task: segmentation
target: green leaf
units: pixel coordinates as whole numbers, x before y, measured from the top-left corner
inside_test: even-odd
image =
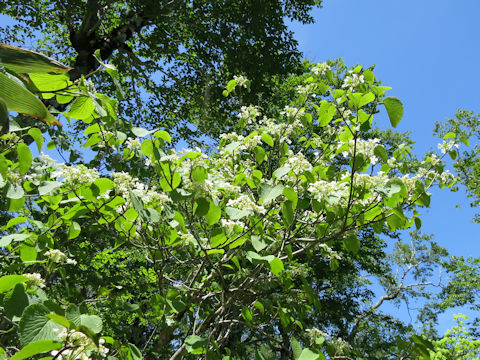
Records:
[[[293,222],[294,216],[293,204],[292,201],[288,200],[287,200],[282,203],[282,216],[286,226],[288,226]]]
[[[235,88],[237,84],[237,81],[235,80],[230,80],[227,84],[227,90],[228,92],[232,92]]]
[[[92,191],[96,196],[104,194],[109,190],[113,189],[115,187],[115,183],[111,180],[106,178],[98,178],[92,183],[91,187]]]
[[[24,263],[26,262],[30,262],[36,260],[37,256],[37,252],[34,247],[26,244],[22,244],[20,247],[20,258]]]
[[[268,184],[262,184],[260,187],[260,197],[265,205],[266,204],[267,204],[274,200],[279,196],[281,195],[284,189],[283,185],[279,184],[275,186],[274,187]]]
[[[361,244],[357,236],[353,234],[351,234],[343,240],[343,243],[346,250],[351,252],[355,254],[359,251]]]
[[[321,359],[320,354],[314,352],[308,348],[304,348],[306,349],[303,349],[298,359],[299,360],[317,360]]]
[[[224,244],[227,238],[225,232],[223,228],[215,228],[210,234],[210,244],[212,248],[215,248],[220,246]]]
[[[96,334],[101,332],[103,326],[101,318],[99,316],[93,315],[81,314],[78,307],[72,304],[66,309],[65,315],[67,320],[78,326],[82,325],[86,327]]]
[[[44,92],[52,92],[65,89],[73,84],[70,80],[69,76],[65,74],[54,74],[36,73],[32,73],[28,76],[38,90]],[[51,96],[53,97],[53,93]]]
[[[293,189],[289,188],[284,188],[283,190],[283,194],[286,198],[292,202],[292,206],[294,210],[295,209],[297,205],[298,201],[298,196],[296,192]]]
[[[39,153],[40,151],[41,153],[44,140],[42,133],[38,128],[30,128],[28,131],[28,133],[34,140],[37,146]]]
[[[51,125],[56,125],[61,126],[57,119],[52,115],[41,101],[32,93],[24,87],[13,80],[3,73],[0,73],[0,98],[2,98],[6,104],[8,109],[46,122]]]
[[[264,133],[264,134],[261,135],[261,137],[262,141],[263,141],[267,144],[272,147],[274,146],[274,142],[272,138],[269,134]]]
[[[82,96],[84,97],[79,97],[74,100],[70,107],[68,112],[63,114],[64,116],[80,120],[85,120],[91,117],[95,110],[95,106],[92,99],[90,97]]]
[[[395,127],[398,125],[401,120],[403,116],[404,111],[402,102],[397,98],[395,97],[388,97],[383,100],[383,103],[386,109],[392,126]]]
[[[140,350],[133,344],[129,343],[128,345],[129,351],[129,355],[128,360],[142,360],[143,358],[143,356]]]
[[[294,358],[296,360],[300,357],[302,352],[302,348],[299,342],[293,337],[291,337],[290,340],[291,345]]]
[[[383,163],[387,163],[388,159],[388,154],[384,146],[380,145],[377,145],[374,149],[374,155],[378,157]]]
[[[6,292],[15,287],[15,285],[28,281],[28,277],[21,275],[7,275],[0,277],[0,293],[2,293]]]
[[[257,252],[259,252],[265,248],[267,247],[267,243],[264,241],[262,237],[254,235],[251,236],[251,241],[253,246]]]
[[[203,167],[202,166],[198,166],[194,168],[192,172],[192,179],[197,182],[202,183],[207,179],[208,179],[208,174],[207,170]]]
[[[265,160],[265,151],[262,147],[258,146],[256,146],[254,150],[255,154],[255,158],[256,160],[259,165]]]
[[[63,185],[63,183],[62,182],[54,181],[43,181],[39,187],[38,186],[39,195],[43,196],[48,194],[54,190],[55,189]]]
[[[32,304],[25,309],[19,323],[18,333],[21,346],[24,346],[30,343],[40,340],[59,340],[57,335],[59,331],[53,331],[62,327],[52,320],[44,316],[51,312],[46,306],[39,304]]]
[[[282,260],[280,260],[280,259],[276,257],[269,262],[271,272],[275,275],[277,276],[281,273],[283,272],[284,266]]]
[[[257,301],[255,301],[254,306],[259,310],[261,314],[264,314],[265,311],[264,306],[261,302]]]
[[[145,139],[141,144],[141,150],[142,154],[150,158],[152,157],[154,149],[153,143],[151,139]]]
[[[172,142],[170,134],[168,132],[161,130],[154,132],[154,137],[163,139],[165,141],[169,143],[171,143]]]
[[[15,285],[12,291],[11,291],[4,295],[3,301],[4,313],[9,319],[13,319],[14,316],[21,317],[24,310],[29,304],[29,297],[25,291],[25,287],[20,283]]]
[[[73,325],[63,316],[59,315],[55,313],[45,314],[46,317],[63,326],[68,329],[69,328]]]
[[[230,207],[226,207],[226,212],[230,218],[230,219],[234,220],[238,220],[252,213],[250,211],[242,210],[236,208]]]
[[[200,198],[196,200],[194,204],[194,214],[200,217],[205,215],[208,213],[210,206],[210,202],[206,199],[204,198]]]
[[[134,135],[138,137],[144,137],[154,133],[157,132],[157,129],[152,130],[148,130],[143,128],[137,127],[133,127],[131,130]]]
[[[23,241],[31,237],[33,235],[31,234],[11,234],[9,235],[3,236],[0,240],[0,247],[5,247],[9,245],[12,241]]]
[[[331,103],[324,100],[322,100],[318,113],[319,117],[318,121],[319,125],[319,126],[323,127],[327,125],[333,118],[333,115],[334,117],[336,111],[336,107]]]
[[[63,346],[60,342],[56,342],[52,340],[38,340],[27,345],[18,352],[13,355],[9,360],[21,360],[30,358],[35,355],[46,352],[59,349]]]
[[[29,148],[26,144],[22,143],[18,143],[16,147],[18,156],[19,164],[19,171],[21,175],[23,175],[29,170],[32,163],[32,154]]]
[[[188,352],[194,354],[201,354],[203,351],[203,346],[207,344],[208,339],[204,339],[199,336],[195,335],[189,335],[185,340],[185,347]]]
[[[0,135],[8,133],[9,129],[9,115],[7,105],[5,101],[0,96]]]
[[[79,224],[77,222],[73,221],[72,222],[69,228],[68,234],[68,238],[69,240],[78,237],[81,232],[81,228]]]
[[[243,306],[241,312],[242,316],[247,323],[251,323],[253,319],[253,315],[250,309],[249,309],[245,306]]]
[[[0,43],[0,58],[4,66],[9,70],[16,73],[20,73],[24,74],[29,73],[65,73],[72,69],[64,65],[51,58],[39,53],[6,44]]]
[[[221,215],[221,209],[220,207],[216,205],[211,201],[209,207],[209,209],[206,215],[205,216],[205,221],[206,219],[208,225],[212,225],[214,224],[220,219]]]

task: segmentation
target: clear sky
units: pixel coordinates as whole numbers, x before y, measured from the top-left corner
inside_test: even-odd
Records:
[[[403,120],[398,127],[399,131],[410,131],[418,154],[435,148],[438,140],[431,135],[435,122],[453,117],[457,109],[465,109],[480,113],[480,74],[478,70],[480,57],[479,37],[480,33],[480,0],[405,0],[401,1],[387,0],[324,0],[323,8],[314,12],[315,24],[309,25],[291,24],[291,28],[295,33],[305,57],[311,61],[322,62],[328,59],[343,58],[349,67],[359,63],[365,66],[376,65],[375,75],[384,85],[391,86],[390,95],[399,97],[403,102],[405,111]],[[480,225],[471,222],[474,213],[464,192],[452,193],[447,190],[434,190],[430,209],[424,210],[422,232],[435,234],[435,240],[453,255],[480,257]],[[445,329],[452,324],[449,314],[442,318],[440,329]],[[381,115],[376,121],[389,122]],[[456,204],[461,204],[461,209],[456,209]]]

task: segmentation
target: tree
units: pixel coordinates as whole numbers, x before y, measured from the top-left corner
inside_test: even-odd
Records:
[[[126,93],[115,96],[120,100],[122,114],[138,125],[174,129],[175,139],[182,138],[193,143],[201,134],[216,138],[220,133],[235,125],[235,109],[231,103],[222,101],[222,85],[234,75],[244,75],[253,81],[251,91],[242,93],[246,103],[254,103],[260,105],[270,97],[273,75],[285,76],[299,69],[301,55],[292,34],[285,24],[286,19],[308,23],[314,21],[310,14],[312,8],[321,6],[321,0],[248,0],[196,1],[174,0],[153,1],[149,0],[121,1],[99,0],[77,1],[40,0],[32,1],[19,0],[0,4],[0,11],[19,21],[18,25],[0,27],[0,41],[17,45],[26,43],[27,39],[38,39],[38,48],[73,67],[69,77],[74,80],[92,73],[99,65],[93,54],[99,49],[101,59],[115,64],[121,76],[118,80]],[[112,96],[118,88],[116,81],[96,73],[94,80],[98,88]]]
[[[93,84],[81,78],[64,87],[49,90],[58,101],[67,96],[75,96],[63,116],[86,123],[84,147],[95,153],[92,162],[60,164],[43,155],[34,158],[23,138],[30,134],[41,152],[44,140],[39,130],[19,128],[11,121],[10,132],[1,136],[0,169],[3,207],[12,217],[2,228],[0,246],[5,260],[0,264],[1,346],[6,354],[16,360],[54,351],[49,358],[111,357],[121,359],[195,358],[222,359],[320,359],[361,358],[417,358],[428,353],[426,343],[408,327],[378,313],[364,274],[381,277],[389,298],[399,298],[415,287],[426,285],[422,278],[442,251],[431,252],[415,234],[412,246],[399,245],[394,260],[407,267],[402,277],[396,279],[385,255],[382,233],[396,237],[395,231],[421,225],[416,209],[429,205],[431,185],[451,186],[454,181],[438,156],[428,153],[423,160],[412,159],[409,145],[397,143],[401,136],[389,136],[386,142],[374,137],[373,116],[384,106],[394,127],[403,115],[401,100],[383,95],[390,88],[379,85],[372,70],[357,66],[348,70],[341,62],[306,64],[306,73],[290,79],[295,88],[279,94],[291,104],[281,109],[274,102],[270,110],[276,118],[262,117],[262,108],[251,106],[240,108],[239,131],[222,134],[218,149],[207,156],[199,150],[177,151],[171,144],[171,136],[163,130],[139,128],[117,117],[117,100],[95,91]],[[37,88],[58,82],[64,75],[33,76],[33,69],[26,75],[15,74]],[[384,331],[391,336],[375,346],[367,337],[372,334],[381,339],[381,330],[367,325],[385,319],[392,325]],[[225,95],[234,103],[234,95],[249,83],[239,76],[227,84]],[[406,281],[408,272],[420,277],[410,286]]]

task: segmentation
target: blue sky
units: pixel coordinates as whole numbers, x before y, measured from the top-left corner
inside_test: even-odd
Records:
[[[359,63],[365,66],[376,65],[375,74],[384,84],[393,87],[388,94],[401,98],[405,111],[403,120],[397,128],[401,132],[410,131],[418,154],[432,149],[436,150],[438,140],[432,136],[434,123],[453,117],[457,109],[465,109],[480,113],[480,72],[476,71],[479,64],[480,50],[477,44],[480,33],[480,2],[472,0],[454,1],[438,0],[434,1],[324,0],[324,7],[314,11],[315,24],[307,25],[291,24],[306,59],[319,62],[342,57],[350,67]],[[425,232],[434,233],[437,241],[456,255],[480,256],[480,246],[476,234],[480,229],[480,225],[470,223],[474,213],[470,208],[464,192],[434,191],[431,208],[425,211],[423,222]],[[386,125],[389,121],[381,114],[376,120]],[[462,209],[456,209],[455,204],[460,204]]]
[[[402,132],[410,130],[418,154],[436,148],[438,140],[432,136],[434,123],[453,117],[457,109],[465,109],[480,113],[480,74],[478,70],[480,55],[478,40],[480,33],[480,0],[449,1],[443,0],[407,0],[399,1],[377,0],[324,0],[323,8],[314,11],[315,25],[291,24],[305,57],[311,61],[322,62],[328,59],[343,58],[349,67],[359,63],[365,66],[376,65],[375,75],[384,84],[393,88],[389,94],[400,98],[404,105],[404,117],[397,129]],[[452,254],[480,257],[479,224],[473,224],[471,220],[475,212],[470,207],[464,192],[453,193],[447,190],[433,190],[431,208],[423,210],[423,233],[434,233],[434,239]],[[450,312],[441,318],[440,331],[444,330],[453,324]],[[376,120],[388,125],[388,120],[380,115]],[[458,203],[462,208],[456,209]]]

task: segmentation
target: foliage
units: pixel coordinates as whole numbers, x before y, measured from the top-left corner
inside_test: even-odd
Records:
[[[462,320],[468,320],[467,316],[460,314],[453,316],[457,323],[458,324],[447,331],[442,339],[432,342],[436,349],[431,352],[431,360],[445,360],[454,358],[460,360],[476,360],[480,359],[480,341],[473,338],[465,327],[465,322]]]
[[[98,50],[103,61],[115,64],[120,71],[120,77],[117,81],[98,73],[94,81],[103,92],[121,99],[121,115],[130,119],[138,126],[163,126],[175,130],[176,137],[192,142],[203,133],[215,138],[224,130],[236,126],[227,116],[235,111],[234,103],[222,100],[222,83],[241,73],[252,81],[251,91],[241,92],[246,102],[262,105],[259,100],[268,101],[274,75],[285,77],[292,72],[298,72],[301,56],[292,32],[287,29],[286,21],[312,22],[311,9],[321,6],[322,0],[222,0],[215,1],[197,0],[193,1],[175,0],[90,0],[86,1],[69,0],[2,1],[0,12],[18,20],[16,25],[0,27],[0,41],[18,44],[37,43],[37,48],[75,68],[69,73],[72,80],[88,76],[99,66],[93,54]],[[49,104],[59,109],[63,106],[50,100]],[[123,91],[117,86],[123,84]]]
[[[398,244],[392,261],[402,267],[398,278],[385,255],[383,235],[395,237],[398,230],[422,226],[416,209],[429,206],[431,186],[453,186],[454,179],[436,154],[427,154],[423,160],[413,159],[409,143],[397,143],[403,136],[374,137],[373,117],[385,105],[392,125],[396,127],[404,109],[398,99],[384,95],[389,88],[379,85],[372,70],[357,66],[347,70],[343,63],[306,64],[308,72],[291,80],[297,87],[280,95],[290,101],[287,107],[266,109],[250,105],[238,110],[238,132],[221,134],[218,149],[207,156],[200,149],[176,151],[168,131],[135,127],[118,117],[117,100],[97,92],[92,82],[82,78],[67,85],[73,100],[62,116],[85,124],[86,141],[81,146],[94,154],[91,162],[59,164],[46,155],[33,156],[24,139],[30,134],[41,152],[44,141],[37,130],[10,126],[10,132],[1,136],[0,168],[3,210],[11,217],[3,226],[0,247],[5,260],[0,264],[1,346],[6,355],[20,359],[47,352],[56,359],[97,358],[124,359],[156,358],[263,359],[427,358],[431,344],[394,319],[376,311],[385,300],[397,300],[429,285],[424,278],[443,254],[434,244],[426,245],[427,238],[413,233],[411,245]],[[367,275],[379,279],[387,294],[373,305]],[[66,93],[47,88],[63,75],[46,74],[39,83],[60,102]],[[224,89],[229,102],[239,88],[250,86],[246,79],[237,75]],[[371,339],[382,339],[382,329],[375,326],[382,321],[389,325],[390,336],[375,344]],[[262,111],[278,114],[274,118],[263,116]],[[46,144],[49,150],[56,146],[55,139]],[[116,69],[109,65],[113,77]]]

